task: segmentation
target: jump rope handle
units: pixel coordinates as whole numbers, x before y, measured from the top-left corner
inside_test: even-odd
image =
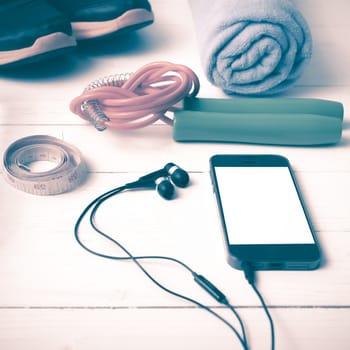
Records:
[[[317,99],[287,98],[240,98],[226,99],[186,98],[184,105],[184,109],[175,111],[173,137],[177,141],[197,141],[230,142],[302,146],[314,146],[328,144],[333,144],[339,142],[342,133],[343,107],[339,102]]]

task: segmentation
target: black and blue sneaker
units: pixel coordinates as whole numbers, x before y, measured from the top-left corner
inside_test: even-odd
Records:
[[[51,56],[76,47],[76,40],[72,32],[72,28],[70,22],[67,17],[49,3],[43,0],[0,0],[0,68],[13,66],[31,62],[50,55]]]
[[[154,17],[150,4],[147,0],[56,0],[46,0],[53,6],[66,15],[70,22],[72,27],[74,37],[78,40],[93,39],[135,30],[153,23]]]

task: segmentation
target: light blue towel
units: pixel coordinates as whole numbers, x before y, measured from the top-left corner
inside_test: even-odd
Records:
[[[312,40],[310,31],[307,23],[293,0],[189,0],[191,9],[203,67],[210,82],[219,87],[227,93],[258,95],[274,94],[287,88],[299,78],[305,66],[309,62],[312,52]]]

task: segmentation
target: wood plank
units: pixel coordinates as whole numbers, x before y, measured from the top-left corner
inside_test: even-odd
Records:
[[[227,327],[210,315],[201,310],[192,309],[92,309],[23,309],[0,309],[0,343],[4,349],[9,350],[25,349],[32,350],[43,348],[50,350],[79,350],[102,349],[107,350],[116,348],[125,350],[141,348],[150,349],[188,350],[237,349],[241,348],[233,333]],[[310,349],[327,350],[331,348],[346,349],[350,340],[348,325],[350,321],[350,309],[321,309],[272,309],[271,313],[275,323],[276,333],[276,348],[286,350],[306,350]],[[266,317],[261,309],[237,309],[246,324],[251,349],[270,349],[270,335]],[[224,316],[233,320],[230,314],[224,310],[217,310]]]
[[[57,126],[49,125],[26,125],[17,127],[5,126],[0,127],[0,152],[4,153],[9,144],[22,137],[39,134],[48,134],[63,140],[76,146],[81,151],[90,171],[95,172],[135,172],[144,173],[161,167],[170,161],[178,164],[187,170],[193,172],[208,172],[209,159],[212,155],[220,153],[254,153],[259,154],[263,153],[282,154],[289,159],[295,171],[307,171],[346,172],[350,171],[350,161],[348,155],[348,142],[350,138],[350,127],[344,130],[343,139],[339,145],[326,147],[289,147],[261,145],[210,143],[185,143],[175,142],[172,138],[172,131],[170,127],[156,125],[140,130],[135,130],[127,132],[108,130],[101,133],[89,126],[73,126],[61,125]]]

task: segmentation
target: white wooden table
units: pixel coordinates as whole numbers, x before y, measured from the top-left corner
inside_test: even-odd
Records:
[[[225,261],[217,215],[208,172],[208,158],[215,153],[279,153],[289,158],[299,180],[325,256],[326,264],[316,271],[302,272],[258,272],[258,286],[270,307],[276,330],[276,349],[291,350],[349,349],[350,340],[350,122],[348,111],[350,104],[350,26],[349,22],[350,4],[346,1],[306,0],[300,3],[300,8],[308,20],[313,34],[314,48],[313,58],[302,78],[284,97],[312,97],[341,101],[346,109],[342,141],[337,146],[313,148],[229,144],[177,143],[171,138],[171,127],[159,124],[138,131],[124,132],[107,130],[100,133],[69,111],[68,104],[91,80],[113,73],[132,71],[151,61],[164,60],[185,64],[195,70],[201,81],[200,97],[224,97],[222,92],[209,84],[202,71],[188,5],[185,0],[152,0],[156,20],[153,25],[113,42],[79,46],[75,54],[41,66],[41,72],[32,71],[0,76],[0,149],[1,155],[10,143],[22,137],[37,134],[48,134],[65,140],[81,149],[90,171],[87,181],[77,189],[66,194],[48,197],[36,196],[17,191],[0,178],[1,220],[0,246],[0,348],[6,350],[173,349],[199,350],[226,349],[240,349],[234,334],[223,324],[206,312],[159,290],[131,263],[106,260],[89,255],[74,241],[73,230],[75,221],[86,204],[101,193],[163,166],[171,160],[190,172],[192,182],[190,187],[179,191],[176,201],[164,201],[153,191],[126,193],[112,199],[100,211],[103,228],[121,241],[135,254],[162,254],[181,259],[215,283],[229,298],[244,320],[252,349],[269,349],[270,339],[268,322],[259,302],[239,271],[232,269]],[[173,264],[162,262],[148,262],[144,265],[163,283],[210,306],[236,324],[230,313],[215,302],[192,282],[191,276]],[[120,254],[115,247],[107,247],[91,234],[86,239],[90,246],[108,250],[111,254]]]

